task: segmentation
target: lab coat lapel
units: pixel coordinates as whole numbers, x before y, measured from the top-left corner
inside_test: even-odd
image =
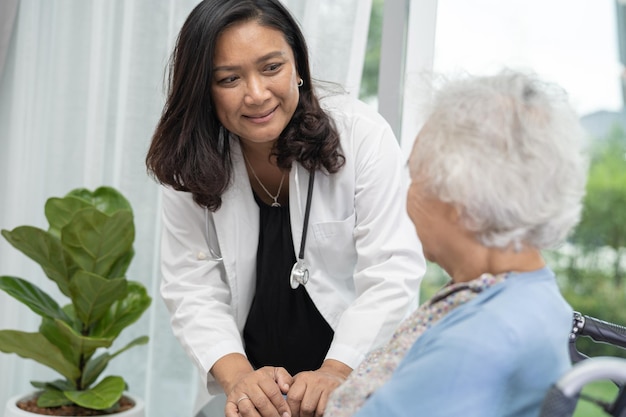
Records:
[[[258,240],[259,230],[259,208],[254,200],[240,147],[237,140],[231,140],[231,154],[233,165],[233,178],[231,184],[222,196],[222,206],[214,214],[216,228],[227,277],[232,291],[233,303],[239,313],[246,314],[251,301],[255,286],[254,280]],[[237,322],[241,323],[246,318],[239,315]]]

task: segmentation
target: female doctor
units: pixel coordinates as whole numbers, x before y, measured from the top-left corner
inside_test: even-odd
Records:
[[[313,88],[306,43],[298,25],[279,0],[204,0],[192,11],[181,29],[171,61],[168,98],[147,155],[147,168],[163,186],[162,295],[170,313],[172,330],[205,379],[209,393],[226,393],[226,416],[321,416],[329,394],[371,350],[386,341],[398,323],[416,306],[419,283],[426,267],[417,236],[404,209],[407,185],[402,155],[392,131],[382,117],[366,105],[341,94],[328,94],[322,98]]]

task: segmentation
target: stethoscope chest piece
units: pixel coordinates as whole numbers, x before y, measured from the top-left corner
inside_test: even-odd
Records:
[[[292,289],[296,289],[300,285],[306,285],[309,279],[309,271],[307,265],[303,259],[298,259],[298,261],[293,265],[290,276],[290,284]]]

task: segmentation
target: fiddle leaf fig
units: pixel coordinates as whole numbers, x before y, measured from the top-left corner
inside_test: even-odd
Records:
[[[16,228],[12,231],[2,230],[2,234],[9,243],[40,265],[48,277],[56,283],[60,290],[65,295],[69,295],[69,279],[77,268],[66,255],[65,251],[59,239],[53,235],[41,229],[30,226],[22,226]]]
[[[30,333],[13,330],[0,330],[0,351],[7,353],[14,353],[26,359],[32,359],[40,363],[53,369],[70,380],[77,379],[80,375],[81,371],[77,366],[66,359],[59,348],[48,340],[40,333]]]
[[[35,388],[44,389],[51,389],[63,391],[68,390],[74,390],[77,388],[70,384],[65,380],[56,380],[49,382],[43,382],[31,381],[31,383]]]
[[[65,198],[52,198],[48,199],[45,205],[45,215],[49,223],[49,227],[48,232],[60,239],[62,229],[71,222],[75,213],[84,208],[93,207],[89,202],[78,198],[67,197]]]
[[[61,238],[64,247],[70,254],[72,258],[81,269],[107,278],[120,256],[126,256],[132,245],[134,238],[134,233],[132,213],[128,210],[117,212],[110,216],[92,207],[77,211],[72,221],[63,228]]]
[[[118,336],[122,330],[140,318],[140,317],[150,304],[151,300],[146,291],[145,287],[136,282],[128,281],[127,293],[126,297],[113,303],[106,313],[94,326],[92,334],[102,337],[110,337],[114,338]]]
[[[30,333],[14,330],[0,330],[0,351],[34,360],[58,372],[66,379],[49,382],[31,382],[42,391],[38,399],[39,406],[50,407],[73,404],[96,410],[105,410],[115,406],[126,388],[125,380],[118,376],[108,376],[98,380],[110,361],[130,348],[147,343],[147,336],[140,336],[113,353],[107,351],[124,329],[138,320],[151,304],[151,299],[142,283],[127,280],[126,273],[134,255],[133,243],[135,235],[132,209],[126,198],[112,187],[101,187],[92,192],[83,188],[72,190],[63,198],[54,197],[47,200],[44,210],[49,224],[47,230],[31,226],[21,226],[11,230],[2,230],[2,236],[14,247],[39,264],[47,277],[56,283],[62,295],[70,299],[64,306],[33,283],[18,277],[0,276],[0,289],[24,304],[42,318],[38,333]]]
[[[75,197],[87,202],[91,205],[95,207],[100,211],[107,214],[112,214],[121,210],[127,210],[132,211],[131,206],[127,199],[122,194],[110,187],[101,187],[92,192],[83,188],[76,189],[71,191],[67,194],[66,198]]]
[[[116,376],[108,376],[102,380],[99,384],[90,389],[81,391],[64,391],[65,396],[73,402],[81,406],[94,409],[101,410],[107,409],[113,407],[120,399],[126,387],[124,380],[120,377]]]
[[[33,284],[20,278],[7,276],[2,276],[0,279],[0,288],[13,297],[19,300],[27,306],[33,311],[43,317],[53,318],[57,318],[69,323],[71,320],[65,313],[54,299]]]
[[[47,387],[43,389],[43,392],[38,396],[37,403],[38,407],[47,408],[58,407],[73,404],[72,400],[66,397],[64,391],[57,389],[53,387]]]
[[[127,282],[125,278],[105,279],[98,275],[81,270],[72,277],[70,284],[70,293],[78,318],[88,327],[98,320],[106,313],[113,302],[125,296],[127,292]]]
[[[132,341],[123,348],[112,354],[106,352],[95,358],[92,358],[86,365],[83,374],[83,385],[91,385],[97,377],[107,366],[110,360],[127,350],[135,346],[146,344],[149,340],[147,336],[141,336]]]
[[[107,348],[111,346],[114,338],[105,338],[94,336],[85,336],[78,332],[66,323],[62,321],[58,320],[51,321],[45,318],[40,327],[40,332],[44,334],[48,340],[69,351],[82,357],[84,360],[90,358],[98,348]]]

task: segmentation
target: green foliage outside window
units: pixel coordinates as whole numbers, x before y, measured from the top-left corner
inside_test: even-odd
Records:
[[[592,156],[582,218],[571,239],[572,248],[557,255],[561,260],[561,268],[557,272],[561,280],[561,287],[566,298],[574,308],[584,314],[626,326],[626,287],[623,276],[626,272],[626,160],[626,134],[621,127],[616,126],[603,138],[595,139],[591,148]],[[588,340],[581,340],[578,344],[582,351],[588,352],[590,356],[611,355],[626,357],[626,351],[604,345],[593,344]]]
[[[380,56],[382,37],[383,4],[383,0],[373,0],[370,18],[370,22],[368,35],[368,39],[360,89],[360,98],[366,99],[377,95]]]
[[[593,253],[605,247],[610,248],[614,254],[612,261],[612,279],[616,287],[622,287],[623,281],[624,269],[621,264],[626,246],[626,135],[621,127],[615,126],[605,139],[597,140],[589,173],[585,206],[581,222],[576,230],[573,241],[584,249],[586,253]]]

